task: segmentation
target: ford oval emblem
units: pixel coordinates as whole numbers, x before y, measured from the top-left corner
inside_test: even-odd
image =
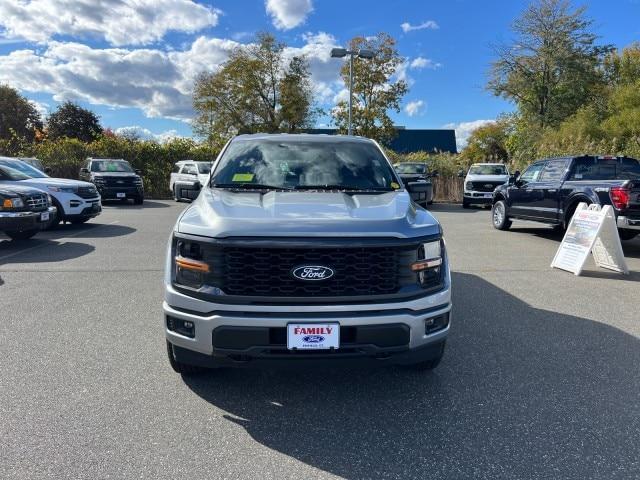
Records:
[[[322,343],[325,339],[325,337],[320,335],[311,335],[303,337],[303,341],[307,343]]]
[[[334,272],[331,268],[324,266],[316,266],[306,265],[304,266],[295,267],[292,271],[292,276],[299,280],[308,281],[315,281],[328,280],[334,276]]]

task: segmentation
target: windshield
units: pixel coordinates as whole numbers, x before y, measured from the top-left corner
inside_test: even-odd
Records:
[[[505,165],[473,165],[469,170],[469,175],[507,175],[507,171]]]
[[[207,163],[199,163],[198,166],[198,170],[200,174],[209,174],[211,170],[211,165]]]
[[[133,170],[127,161],[108,161],[92,161],[91,166],[91,172],[133,172]]]
[[[367,142],[357,141],[329,141],[325,139],[321,141],[308,140],[308,141],[273,139],[233,141],[224,153],[217,166],[212,177],[211,186],[224,187],[302,189],[325,188],[325,189],[388,190],[399,188],[398,181],[390,165],[377,147]]]
[[[14,181],[27,180],[33,177],[31,177],[26,175],[17,170],[12,168],[5,165],[0,165],[0,180],[10,180]]]
[[[617,158],[605,159],[594,157],[582,158],[576,160],[570,178],[572,180],[616,180],[625,179],[635,180],[640,179],[640,164],[637,160],[630,158]]]
[[[0,160],[0,165],[7,167],[15,171],[17,171],[27,176],[27,178],[45,178],[48,176],[46,174],[22,161],[16,161]]]
[[[400,174],[424,174],[427,172],[427,168],[425,164],[414,164],[402,163],[395,166],[396,171]]]

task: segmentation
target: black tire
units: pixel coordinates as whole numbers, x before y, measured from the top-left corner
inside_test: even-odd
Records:
[[[440,363],[442,359],[444,354],[446,341],[443,341],[441,344],[439,353],[436,357],[429,360],[413,364],[407,365],[404,367],[410,370],[417,371],[429,371],[435,369]]]
[[[504,200],[499,200],[493,204],[491,212],[492,223],[494,227],[499,230],[507,230],[512,226],[512,222],[507,215],[507,211],[506,206]]]
[[[427,205],[432,205],[434,203],[432,199],[431,201],[429,201],[428,200]]]
[[[144,197],[140,196],[134,199],[134,203],[135,205],[139,205],[143,204],[144,200]]]
[[[631,240],[636,237],[639,233],[636,231],[623,229],[619,229],[618,231],[619,233],[620,239],[624,241]]]
[[[5,234],[8,236],[13,240],[26,240],[31,238],[40,230],[35,230],[13,231],[5,231]]]
[[[79,218],[70,220],[70,223],[76,225],[83,224],[87,222],[90,218],[91,217],[86,217],[88,218]]]
[[[175,184],[173,188],[173,194],[174,200],[175,202],[179,202],[182,200],[178,197],[177,192],[177,190]]]
[[[197,366],[187,364],[177,361],[174,356],[172,344],[168,341],[166,341],[168,358],[171,366],[174,371],[179,374],[188,376],[200,373],[206,370],[205,368]]]
[[[470,208],[470,204],[465,200],[463,198],[462,204],[462,208],[464,209],[468,209]]]
[[[567,210],[563,221],[561,225],[562,231],[566,231],[577,208],[580,201],[578,201],[570,206]],[[587,205],[587,206],[591,204],[591,202],[584,202],[588,204]]]

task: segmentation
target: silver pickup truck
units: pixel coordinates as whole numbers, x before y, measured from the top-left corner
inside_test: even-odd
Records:
[[[442,230],[437,220],[427,211],[416,205],[377,143],[360,137],[315,135],[257,134],[237,136],[227,144],[213,165],[211,178],[196,200],[179,217],[170,238],[166,257],[164,323],[169,361],[176,372],[189,375],[207,367],[294,365],[347,362],[403,365],[432,370],[441,360],[451,320],[451,284],[449,266]]]

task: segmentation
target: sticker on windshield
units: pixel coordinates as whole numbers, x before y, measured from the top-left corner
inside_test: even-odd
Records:
[[[235,173],[232,179],[233,182],[250,182],[254,179],[254,174],[250,173]]]
[[[390,187],[391,185],[391,188],[395,189],[399,189],[400,187],[400,185],[399,184],[395,182],[391,182]]]

